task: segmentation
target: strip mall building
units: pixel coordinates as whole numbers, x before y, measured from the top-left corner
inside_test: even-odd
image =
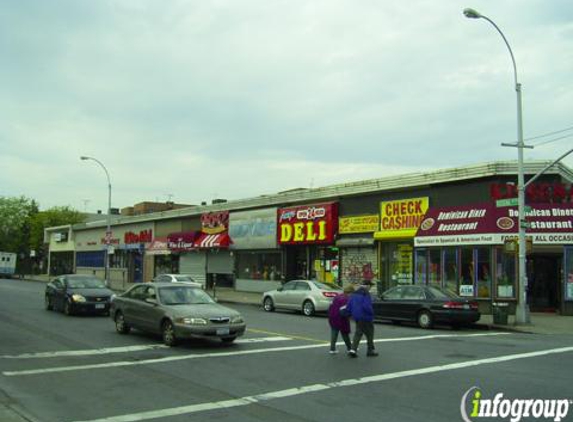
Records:
[[[446,287],[463,296],[478,299],[482,312],[491,312],[492,303],[503,301],[513,307],[518,293],[516,180],[517,166],[515,162],[493,162],[458,168],[397,176],[311,189],[300,189],[248,199],[129,217],[118,217],[113,220],[111,241],[114,251],[110,260],[112,286],[123,290],[133,283],[146,282],[161,272],[187,273],[208,285],[215,283],[242,291],[261,292],[275,288],[283,281],[298,278],[310,278],[342,285],[366,279],[376,280],[380,291],[399,284],[432,284]],[[573,315],[573,171],[558,163],[528,187],[526,194],[528,302],[532,311],[548,311]],[[46,240],[49,244],[49,267],[52,275],[62,268],[104,276],[106,220],[46,229]],[[525,165],[526,180],[544,169],[549,163],[534,160]]]

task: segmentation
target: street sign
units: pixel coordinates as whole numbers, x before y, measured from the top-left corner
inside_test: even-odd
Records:
[[[503,207],[518,206],[518,198],[507,198],[505,199],[501,199],[496,201],[496,207]]]

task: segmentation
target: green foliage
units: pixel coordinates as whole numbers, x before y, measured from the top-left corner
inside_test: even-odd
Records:
[[[44,211],[39,211],[39,207],[36,201],[22,196],[17,198],[5,197],[0,197],[0,251],[17,253],[21,256],[29,256],[30,250],[35,250],[40,258],[43,254],[44,228],[79,223],[85,220],[84,214],[74,210],[67,206],[50,208]]]

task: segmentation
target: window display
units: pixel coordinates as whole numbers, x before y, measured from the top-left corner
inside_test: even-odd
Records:
[[[282,279],[281,266],[281,255],[279,251],[267,252],[255,252],[251,251],[247,252],[237,251],[235,253],[237,269],[237,278],[256,280],[264,280],[279,281]]]

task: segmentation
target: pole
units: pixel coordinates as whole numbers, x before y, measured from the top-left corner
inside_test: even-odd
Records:
[[[525,324],[530,323],[530,318],[529,309],[527,303],[527,288],[526,259],[526,246],[525,231],[526,227],[525,214],[525,191],[524,168],[524,157],[523,150],[525,147],[523,137],[522,102],[522,94],[521,85],[518,81],[516,62],[511,47],[504,34],[494,21],[474,10],[466,7],[463,12],[467,18],[476,19],[483,19],[489,22],[497,31],[501,36],[510,54],[513,66],[515,89],[517,96],[517,144],[501,144],[505,146],[517,147],[518,153],[518,184],[517,188],[518,192],[518,243],[519,247],[518,256],[518,291],[516,313],[516,324]]]
[[[80,156],[81,160],[91,160],[97,163],[105,172],[108,184],[108,205],[106,223],[106,230],[105,241],[106,245],[105,264],[105,282],[106,286],[110,287],[110,259],[111,237],[111,194],[112,188],[109,173],[107,169],[103,163],[97,159],[92,157],[84,156]]]

